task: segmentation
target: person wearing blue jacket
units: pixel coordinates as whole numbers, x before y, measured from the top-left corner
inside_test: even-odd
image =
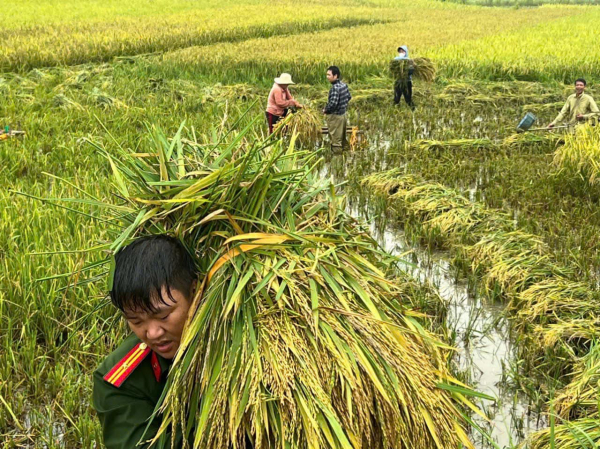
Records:
[[[398,55],[393,59],[398,60],[404,60],[408,61],[408,78],[399,82],[395,82],[394,87],[394,104],[399,104],[403,96],[408,106],[413,110],[415,109],[415,105],[412,99],[412,75],[414,72],[414,66],[413,62],[409,57],[408,47],[405,45],[398,47]]]

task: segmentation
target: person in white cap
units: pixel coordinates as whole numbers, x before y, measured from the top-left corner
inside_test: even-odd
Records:
[[[279,77],[274,79],[274,84],[268,96],[268,102],[266,110],[266,115],[269,128],[269,135],[273,132],[274,125],[286,116],[290,107],[302,108],[302,105],[296,101],[289,91],[288,86],[296,83],[294,83],[290,74],[286,73],[282,73]]]

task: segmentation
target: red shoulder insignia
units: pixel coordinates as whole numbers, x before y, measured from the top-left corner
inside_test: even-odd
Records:
[[[159,363],[158,358],[155,352],[152,352],[151,361],[151,365],[157,382],[160,382],[162,374],[162,371]]]
[[[122,384],[151,351],[151,349],[144,343],[139,343],[118,363],[105,375],[103,379],[116,387],[120,387]]]

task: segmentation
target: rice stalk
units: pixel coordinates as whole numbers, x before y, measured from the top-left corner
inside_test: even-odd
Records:
[[[600,376],[600,345],[597,341],[591,347],[590,351],[578,360],[573,370],[573,376],[572,380],[569,384],[555,399],[555,408],[559,416],[564,419],[578,419],[586,417],[590,418],[593,417],[599,418]]]
[[[515,133],[501,140],[494,140],[486,138],[435,140],[418,139],[410,143],[410,147],[419,151],[454,150],[489,150],[504,151],[507,149],[519,149],[537,144],[546,145],[549,143],[559,143],[563,136],[552,134],[543,135],[531,133]]]
[[[600,421],[596,418],[586,418],[575,421],[566,421],[554,427],[552,436],[549,428],[533,433],[520,447],[522,449],[592,449],[599,447],[600,443]]]
[[[531,323],[536,322],[544,322],[543,317],[548,316],[567,316],[587,318],[598,312],[600,304],[598,292],[591,289],[589,283],[573,281],[564,276],[570,274],[563,272],[562,275],[555,275],[541,282],[534,284],[520,293],[519,298],[519,307],[523,309],[517,313],[520,318]]]
[[[483,285],[490,293],[499,287],[505,297],[512,299],[511,306],[519,310],[521,306],[519,293],[536,284],[556,276],[567,276],[573,273],[568,270],[555,264],[552,260],[548,247],[536,236],[519,231],[505,232],[500,231],[483,236],[475,244],[464,248],[464,252],[471,263],[473,272],[481,274]]]
[[[292,111],[281,121],[275,126],[275,133],[284,133],[288,130],[293,130],[298,142],[303,145],[313,145],[322,137],[322,127],[323,121],[322,114],[306,104],[303,108]]]
[[[590,123],[576,127],[574,134],[566,134],[564,145],[557,149],[555,153],[553,162],[559,170],[578,178],[582,178],[591,185],[597,185],[600,181],[600,130],[598,126],[591,126]]]
[[[413,71],[412,75],[427,82],[432,82],[435,77],[435,67],[432,61],[426,58],[413,58],[415,59],[392,60],[389,66],[390,72],[396,83],[404,83],[409,80],[409,71]]]

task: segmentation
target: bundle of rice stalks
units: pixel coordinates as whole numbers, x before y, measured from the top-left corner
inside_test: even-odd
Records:
[[[369,89],[358,89],[352,91],[352,105],[359,105],[364,103],[365,106],[369,106],[374,102],[382,101],[388,99],[390,95],[389,89],[377,88],[373,88]],[[324,98],[322,102],[325,103],[326,99]]]
[[[566,421],[552,428],[548,428],[534,433],[519,447],[522,449],[594,449],[600,447],[600,421],[596,418],[587,418],[575,421]]]
[[[520,297],[516,294],[539,282],[544,281],[554,276],[563,276],[572,275],[572,272],[553,263],[549,250],[543,241],[536,236],[519,231],[499,232],[482,236],[476,244],[466,247],[464,251],[471,263],[473,272],[480,273],[484,288],[489,292],[495,291],[499,288],[512,302],[511,307],[521,308],[517,301]]]
[[[558,395],[555,401],[555,408],[559,416],[564,419],[573,419],[598,417],[600,400],[600,343],[596,342],[591,348],[589,352],[578,361],[573,371],[573,378],[569,385]]]
[[[110,64],[102,64],[98,65],[91,65],[79,66],[80,70],[75,70],[67,69],[61,70],[60,74],[65,80],[59,85],[56,87],[61,88],[69,87],[71,88],[82,89],[85,84],[95,78],[99,78],[99,80],[107,80],[111,78],[114,70],[114,66]]]
[[[582,178],[592,185],[600,183],[600,127],[587,124],[576,127],[574,134],[568,134],[564,137],[565,141],[564,145],[558,149],[555,153],[553,162],[560,170],[578,178]]]
[[[536,145],[546,146],[552,145],[556,145],[562,141],[563,137],[564,136],[551,133],[542,134],[528,133],[515,133],[503,139],[501,143],[501,147],[507,147],[515,149]]]
[[[394,169],[387,172],[372,174],[362,179],[361,184],[368,187],[374,192],[389,198],[396,210],[419,222],[428,233],[439,234],[447,240],[454,240],[462,243],[466,238],[474,236],[474,230],[481,228],[482,224],[492,222],[497,226],[502,222],[505,226],[510,226],[510,219],[502,214],[492,214],[479,203],[474,203],[455,191],[437,183],[428,183],[418,179],[414,175],[404,174],[398,169]]]
[[[432,82],[435,78],[435,67],[432,61],[426,58],[414,58],[416,59],[392,60],[389,66],[392,77],[396,83],[403,83],[409,80],[409,76],[411,72],[414,77],[421,79],[427,82]]]
[[[36,68],[32,70],[28,73],[28,77],[38,82],[40,82],[46,80],[51,77],[51,75],[44,71],[40,70]]]
[[[397,194],[398,192],[407,191],[415,187],[420,180],[416,175],[405,173],[400,168],[395,168],[386,172],[374,173],[365,177],[361,181],[361,185],[369,187],[374,193],[388,197]]]
[[[289,113],[285,118],[276,125],[274,132],[281,134],[291,130],[296,134],[298,142],[304,145],[314,145],[322,136],[322,126],[323,122],[322,115],[317,111],[309,106],[305,105],[302,109],[298,109]]]
[[[426,58],[414,58],[414,64],[415,68],[414,75],[418,78],[423,80],[427,82],[434,82],[436,72],[435,67],[433,63],[430,59]]]
[[[446,94],[450,94],[454,96],[457,95],[475,95],[480,92],[478,87],[472,83],[462,83],[458,82],[449,84],[444,88],[443,92]]]
[[[591,342],[600,338],[600,318],[596,314],[592,314],[585,318],[577,318],[577,316],[565,315],[563,319],[557,319],[555,323],[536,326],[532,331],[537,338],[537,342],[543,347],[550,348],[561,346],[573,356],[577,356],[586,351]]]
[[[519,319],[531,323],[542,323],[546,321],[543,317],[554,316],[588,317],[600,310],[599,293],[591,288],[590,283],[573,281],[562,276],[554,276],[541,282],[536,283],[519,294],[519,307],[523,308],[518,313]]]
[[[421,314],[412,310],[403,290],[385,276],[394,271],[394,263],[347,213],[331,186],[312,177],[318,161],[314,151],[296,151],[293,136],[288,147],[273,137],[261,142],[249,134],[250,125],[243,132],[224,135],[211,144],[181,139],[181,131],[170,141],[156,132],[147,153],[139,154],[119,148],[113,157],[102,147],[114,172],[114,182],[122,204],[105,205],[116,225],[113,252],[138,235],[169,233],[178,237],[193,254],[202,275],[178,353],[171,370],[162,405],[163,429],[179,428],[190,445],[209,449],[242,447],[247,437],[255,448],[437,448],[473,447],[464,431],[465,423],[456,401],[469,405],[464,393],[470,391],[450,379],[443,345],[421,326]],[[85,198],[82,204],[101,203]]]
[[[554,276],[536,283],[518,294],[512,304],[513,310],[517,312],[512,327],[521,334],[531,334],[531,343],[523,356],[529,359],[545,356],[552,364],[557,376],[561,376],[569,371],[575,358],[588,350],[590,342],[600,337],[600,320],[597,316],[600,305],[599,294],[589,283],[574,281],[561,276]]]
[[[557,102],[537,103],[527,104],[522,107],[522,111],[531,111],[535,112],[542,111],[553,111],[558,110],[564,105],[564,101]]]

